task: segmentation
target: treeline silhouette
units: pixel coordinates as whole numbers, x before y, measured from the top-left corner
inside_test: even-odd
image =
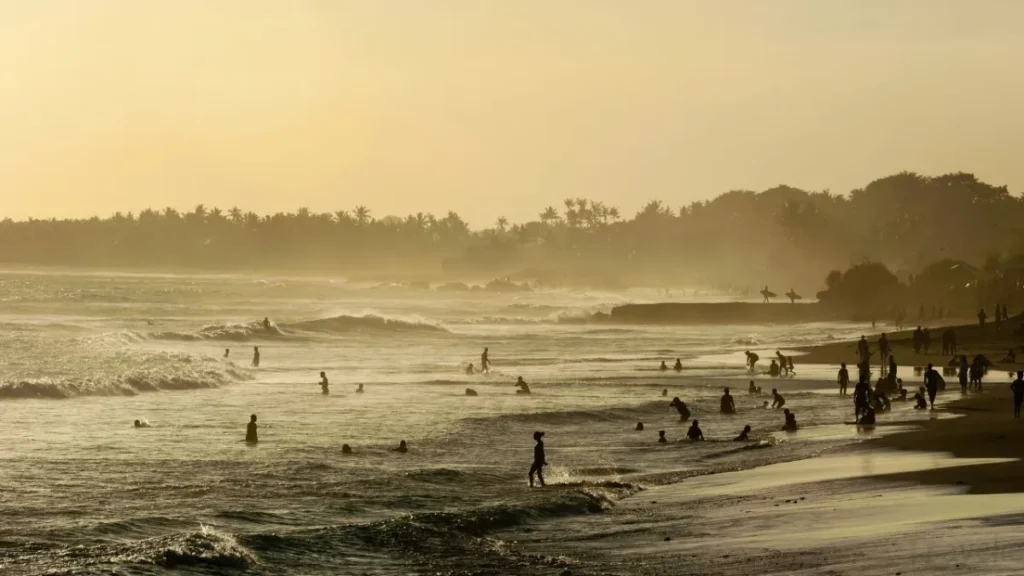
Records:
[[[549,283],[614,286],[695,283],[748,290],[765,284],[815,294],[827,272],[867,261],[882,263],[901,277],[916,274],[935,261],[950,260],[981,266],[986,260],[1024,253],[1021,221],[1024,205],[1003,186],[992,186],[965,172],[932,177],[906,172],[881,178],[845,195],[780,186],[760,192],[738,190],[675,209],[660,201],[651,201],[631,218],[623,218],[615,207],[578,197],[543,209],[534,221],[512,224],[502,217],[491,227],[473,231],[454,210],[440,217],[429,214],[376,218],[365,206],[324,214],[306,210],[262,216],[236,208],[226,211],[201,205],[184,214],[171,208],[73,220],[0,221],[0,263],[132,268],[266,269],[313,269],[394,279],[486,279],[506,276]]]

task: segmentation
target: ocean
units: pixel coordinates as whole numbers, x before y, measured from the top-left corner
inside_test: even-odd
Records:
[[[696,292],[555,290],[500,295],[483,291],[448,293],[400,286],[352,283],[338,278],[7,271],[0,278],[0,573],[14,575],[61,574],[554,574],[583,562],[570,551],[539,555],[517,545],[517,535],[603,511],[641,490],[704,475],[805,458],[860,439],[848,425],[853,407],[835,398],[835,367],[797,365],[797,377],[777,379],[746,373],[742,351],[754,348],[766,362],[775,350],[859,337],[866,325],[837,323],[790,326],[626,326],[586,323],[585,316],[628,302],[723,300],[723,295]],[[765,397],[745,393],[750,378],[765,389],[780,388],[803,428],[796,435],[779,432],[781,413],[761,407]],[[531,490],[527,483],[535,430],[545,431],[547,488]],[[687,426],[667,403],[679,395],[701,423],[707,443],[682,442]],[[724,386],[732,387],[740,414],[720,416],[717,402]],[[465,375],[466,363],[477,365],[484,346],[490,348],[491,373]],[[260,443],[253,448],[242,442],[250,414],[258,415]],[[730,440],[748,423],[757,442],[740,445]],[[657,365],[678,358],[685,370],[661,372]],[[532,395],[514,394],[518,375],[530,384]],[[320,394],[319,372],[330,379],[330,395]],[[261,347],[260,367],[250,367],[253,346]],[[409,453],[393,452],[400,440],[408,441]],[[670,443],[657,444],[658,430],[665,430]],[[893,409],[913,418],[909,405]]]

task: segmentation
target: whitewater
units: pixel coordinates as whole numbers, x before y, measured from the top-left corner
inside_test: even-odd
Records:
[[[656,291],[543,290],[509,295],[479,291],[456,293],[348,282],[341,278],[7,271],[0,278],[0,573],[16,575],[118,573],[268,574],[549,573],[574,566],[573,551],[539,555],[516,547],[516,538],[537,526],[600,513],[637,491],[702,475],[803,458],[857,438],[841,425],[847,410],[832,398],[834,368],[808,367],[791,380],[756,377],[759,387],[780,387],[804,428],[797,439],[780,434],[781,415],[761,408],[762,397],[747,396],[742,351],[755,348],[766,360],[773,351],[830,340],[856,338],[864,325],[644,327],[587,323],[588,315],[630,302],[719,300],[722,295]],[[530,490],[526,481],[536,429],[546,431],[548,488]],[[702,444],[680,443],[687,427],[667,404],[673,395],[684,398],[710,441]],[[741,414],[731,418],[718,415],[718,398],[723,387],[732,385]],[[489,347],[493,370],[488,375],[465,375],[466,363],[478,364],[482,348]],[[260,445],[251,448],[242,443],[250,413],[259,415]],[[746,447],[728,442],[747,423],[761,442]],[[529,382],[533,395],[515,395],[513,385],[519,375]],[[681,358],[686,370],[661,372],[657,365]],[[330,378],[331,394],[323,397],[318,384],[321,370]],[[253,346],[261,347],[260,368],[250,367]],[[400,440],[409,442],[409,454],[392,452]],[[662,428],[672,442],[666,446],[655,442]],[[354,454],[342,455],[341,444],[351,444]]]

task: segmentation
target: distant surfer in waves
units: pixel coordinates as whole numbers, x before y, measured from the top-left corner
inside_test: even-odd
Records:
[[[756,364],[760,357],[756,354],[748,350],[745,352],[746,358],[746,362],[749,370],[754,371],[756,368]]]
[[[523,394],[527,395],[532,394],[528,385],[521,376],[519,376],[515,385],[517,389],[516,394]]]
[[[328,379],[324,371],[321,371],[320,374],[321,380],[320,385],[322,389],[322,395],[329,395],[329,386]]]
[[[677,359],[674,365],[674,370],[678,372],[683,370],[683,366],[680,359],[677,358]]]
[[[260,363],[260,354],[258,346],[254,346],[254,350],[252,362],[252,367],[259,367]]]
[[[262,323],[263,328],[268,331],[271,330],[272,325],[271,324],[268,317],[265,317]]]
[[[729,387],[726,387],[720,401],[720,411],[724,414],[735,414],[736,410],[734,400],[730,393]]]
[[[680,416],[680,421],[684,421],[688,420],[691,414],[686,405],[679,397],[674,397],[669,406],[676,408]]]
[[[342,445],[342,453],[345,454],[351,454],[354,452],[348,443]]]
[[[530,487],[534,487],[534,475],[536,474],[540,486],[545,486],[542,471],[543,467],[547,465],[543,440],[544,432],[540,431],[535,431],[533,437],[536,442],[534,449],[534,455],[533,462],[530,468],[528,476]]]
[[[257,415],[251,414],[250,421],[247,426],[247,430],[245,439],[245,443],[253,445],[258,443],[257,424]]]
[[[480,372],[485,373],[489,373],[489,369],[490,365],[488,353],[489,351],[487,347],[486,347],[481,355]]]

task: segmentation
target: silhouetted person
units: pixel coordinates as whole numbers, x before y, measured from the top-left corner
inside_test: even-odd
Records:
[[[475,372],[474,367],[472,363],[469,363],[465,370],[465,374],[468,375],[473,375]]]
[[[984,330],[987,316],[983,308],[979,311],[977,316],[979,321],[979,327]]]
[[[678,372],[683,370],[683,366],[680,359],[677,358],[677,359],[674,365],[674,370]]]
[[[466,388],[465,391],[465,395],[468,396],[478,396],[477,392],[474,389],[470,388]]]
[[[515,385],[517,389],[516,394],[520,394],[527,395],[531,393],[530,389],[528,385],[520,375]]]
[[[544,432],[540,431],[535,431],[533,437],[536,442],[534,449],[534,456],[532,464],[528,474],[530,486],[534,487],[534,475],[536,475],[541,487],[545,485],[542,473],[543,466],[547,465],[543,440]]]
[[[795,375],[795,368],[793,362],[793,357],[789,355],[786,359],[786,368],[790,375],[791,376]]]
[[[858,418],[867,408],[870,404],[870,396],[871,390],[870,385],[865,379],[860,379],[856,385],[854,392],[855,418]]]
[[[763,297],[763,302],[765,303],[769,303],[769,298],[774,296],[776,295],[768,290],[768,286],[766,285],[762,291],[760,292]]]
[[[260,354],[258,346],[254,346],[254,350],[252,362],[252,367],[259,367],[260,363]]]
[[[913,345],[915,354],[920,354],[921,349],[923,342],[923,334],[922,327],[919,325],[913,333]]]
[[[223,358],[227,359],[228,358],[231,350],[226,348],[224,353]]]
[[[785,399],[782,395],[778,393],[777,389],[772,388],[773,401],[770,408],[777,409],[782,408],[785,404]]]
[[[778,349],[775,354],[780,366],[780,370],[782,370],[786,368],[786,358]]]
[[[888,357],[890,352],[890,348],[888,339],[885,333],[882,333],[879,338],[878,342],[878,346],[880,355],[880,362],[884,362]]]
[[[667,389],[663,389],[662,394],[660,394],[664,397],[667,397],[668,391],[667,393]]]
[[[960,358],[958,373],[958,378],[961,388],[962,394],[967,394],[969,374],[970,370],[966,355],[961,355]]]
[[[874,397],[874,407],[877,411],[884,412],[889,412],[891,409],[891,403],[888,397],[884,391],[876,389]]]
[[[930,407],[934,410],[934,402],[939,386],[939,374],[933,367],[931,363],[929,363],[924,374],[924,382],[928,395]]]
[[[736,410],[734,400],[730,393],[729,387],[726,387],[720,401],[720,411],[724,414],[735,414]]]
[[[755,370],[756,364],[760,357],[755,353],[748,351],[745,351],[747,365],[751,371]]]
[[[795,418],[795,414],[788,409],[784,409],[785,422],[783,428],[782,426],[782,431],[792,432],[797,430],[798,426]]]
[[[141,421],[139,420],[135,420],[134,423],[134,427],[137,428],[145,428],[149,427],[149,424]]]
[[[841,397],[847,395],[847,389],[850,379],[848,370],[846,364],[842,363],[840,368],[838,372],[838,377],[839,393]]]
[[[661,361],[659,368],[659,370],[663,371],[667,371],[668,369],[668,367],[665,361]]]
[[[863,334],[857,344],[859,357],[861,362],[869,361],[870,356],[870,352],[868,343],[864,335]]]
[[[345,454],[351,454],[353,453],[352,449],[348,443],[342,445],[342,453]]]
[[[1024,372],[1018,371],[1016,379],[1011,383],[1010,388],[1013,393],[1014,411],[1014,419],[1020,419],[1022,404],[1024,402]]]
[[[896,382],[898,380],[897,376],[897,372],[898,368],[895,357],[891,355],[889,357],[889,363],[887,375],[891,380],[892,382]]]
[[[749,381],[748,392],[750,394],[760,394],[761,392],[761,388],[756,386],[753,380]]]
[[[915,409],[920,410],[927,409],[928,405],[925,388],[922,385],[917,393],[916,392],[914,397],[915,401]]]
[[[665,430],[661,430],[657,433],[659,434],[658,442],[661,443],[668,443],[667,439],[665,435]]]
[[[480,371],[485,373],[489,372],[490,364],[488,354],[489,350],[486,347],[481,355]]]
[[[258,443],[257,424],[257,416],[253,413],[250,418],[250,422],[248,423],[245,441],[249,444],[254,444]]]
[[[687,433],[687,438],[692,441],[703,441],[704,437],[701,429],[700,429],[698,420],[693,420],[691,425]]]
[[[1007,353],[1005,357],[1000,361],[1003,363],[1016,363],[1016,355],[1014,349],[1010,348]]]
[[[791,288],[789,292],[786,293],[786,297],[787,297],[791,300],[791,304],[795,303],[796,299],[801,299],[801,296],[799,295]]]
[[[363,393],[364,391],[364,385],[361,383],[357,385],[357,389],[354,391],[357,393]]]
[[[982,380],[989,362],[984,355],[979,354],[974,357],[969,372],[969,388],[980,392],[982,389]]]
[[[408,451],[407,444],[405,440],[400,440],[399,446],[392,450],[401,453],[407,453]]]
[[[874,426],[876,423],[876,414],[874,409],[869,406],[865,411],[858,421],[858,425],[863,426]]]
[[[676,408],[680,416],[680,421],[684,421],[689,420],[690,412],[687,407],[685,403],[678,397],[674,397],[669,406]]]
[[[321,378],[320,386],[321,386],[323,396],[329,394],[329,386],[328,379],[326,376],[325,372],[322,371],[320,374]]]
[[[642,431],[644,430],[644,426],[642,422],[637,422],[635,429],[635,431]]]
[[[271,328],[271,322],[270,322],[268,317],[265,317],[265,318],[262,323],[263,328],[266,330],[270,330]]]
[[[767,373],[773,377],[778,377],[780,374],[780,368],[775,359],[772,359]]]
[[[749,441],[749,435],[751,431],[751,427],[748,425],[746,425],[738,436],[733,441]]]

